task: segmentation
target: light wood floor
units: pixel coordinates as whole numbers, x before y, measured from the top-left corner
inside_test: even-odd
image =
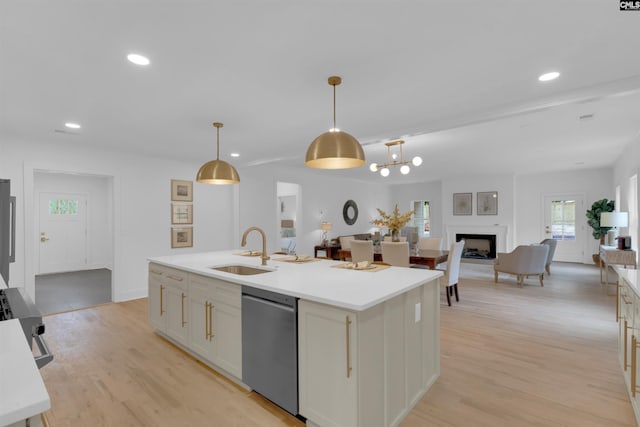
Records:
[[[614,297],[605,296],[596,267],[555,263],[543,289],[536,285],[537,279],[528,279],[524,288],[517,288],[514,278],[505,277],[494,285],[490,266],[463,263],[460,290],[461,301],[448,308],[443,292],[441,299],[441,377],[402,423],[401,427],[447,426],[635,426],[635,421],[616,356],[617,325],[614,318]],[[146,299],[142,299],[45,317],[47,342],[55,355],[55,360],[41,371],[52,400],[52,408],[46,416],[52,427],[89,426],[303,426],[301,422],[257,395],[237,387],[153,333],[147,321]]]

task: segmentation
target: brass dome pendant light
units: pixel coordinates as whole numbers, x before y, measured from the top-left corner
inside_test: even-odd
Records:
[[[196,181],[198,182],[217,185],[232,184],[238,184],[240,181],[239,175],[235,168],[230,164],[219,159],[219,131],[223,124],[219,122],[214,122],[213,125],[217,130],[217,159],[207,162],[200,168],[197,174]]]
[[[332,76],[328,78],[328,83],[333,86],[334,97],[333,110],[334,114],[333,119],[334,123],[333,128],[317,137],[311,144],[307,150],[305,163],[307,167],[323,169],[342,169],[359,167],[365,164],[365,157],[364,152],[359,142],[351,135],[345,132],[339,130],[336,126],[336,86],[341,84],[341,78],[337,76]]]

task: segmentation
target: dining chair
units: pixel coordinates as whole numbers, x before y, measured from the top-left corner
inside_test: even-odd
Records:
[[[445,285],[445,289],[448,305],[451,306],[451,297],[455,291],[456,302],[459,302],[458,286],[460,266],[461,257],[464,246],[464,240],[452,244],[449,251],[446,270],[444,270],[444,276],[443,281]]]
[[[393,266],[410,267],[409,259],[410,261],[409,246],[408,242],[389,242],[383,241],[381,243],[382,261]]]
[[[350,243],[355,240],[355,236],[341,236],[339,237],[340,245],[341,249],[346,250],[350,250]]]
[[[370,240],[354,240],[350,242],[351,252],[351,262],[356,263],[363,261],[367,261],[373,264],[374,258],[373,242]]]
[[[384,236],[384,242],[392,242],[392,236]],[[398,236],[399,241],[401,242],[405,242],[407,241],[407,237],[405,236]]]
[[[429,250],[442,250],[442,237],[420,237],[418,241],[418,249]]]

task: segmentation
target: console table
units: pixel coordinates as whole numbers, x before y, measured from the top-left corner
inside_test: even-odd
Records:
[[[618,319],[619,313],[619,287],[617,282],[610,283],[608,278],[609,266],[612,265],[622,265],[626,267],[631,266],[635,269],[637,268],[636,257],[636,251],[632,250],[620,250],[614,246],[600,245],[599,251],[600,259],[600,283],[605,285],[605,292],[608,292],[608,285],[616,285],[616,319]],[[603,268],[605,272],[603,282]]]
[[[333,259],[335,260],[340,259],[338,254],[340,247],[340,245],[326,245],[328,246],[316,245],[318,246],[314,246],[314,257],[318,259],[318,252],[320,252],[324,251],[325,253],[325,257],[328,259]]]

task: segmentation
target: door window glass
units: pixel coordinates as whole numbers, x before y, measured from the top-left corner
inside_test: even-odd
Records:
[[[49,200],[49,215],[78,215],[78,200],[68,199],[55,199],[53,200]]]
[[[576,204],[575,200],[555,200],[551,202],[551,218],[552,238],[556,240],[576,240],[575,229],[575,218]]]

